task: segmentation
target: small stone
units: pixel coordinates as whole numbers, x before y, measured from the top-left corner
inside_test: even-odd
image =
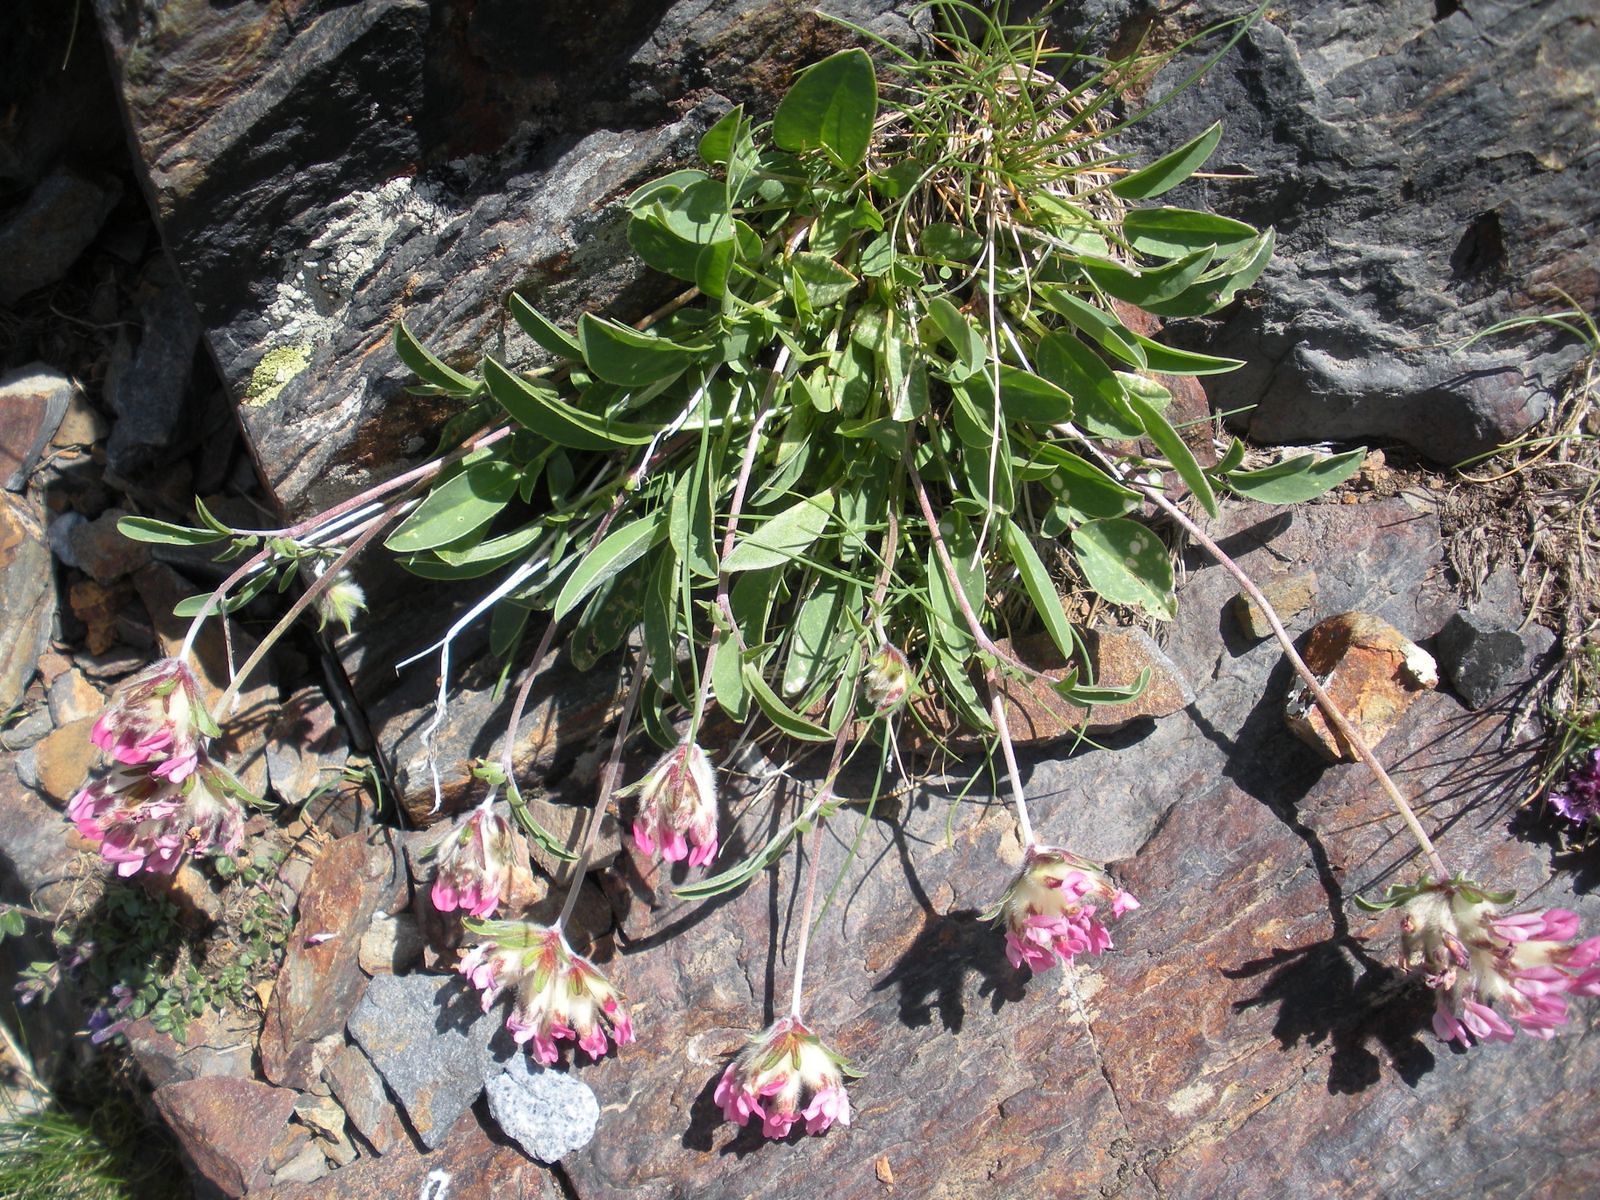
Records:
[[[332,1096],[306,1096],[295,1107],[295,1116],[311,1129],[321,1144],[322,1153],[336,1166],[341,1166],[356,1159],[357,1154],[346,1132],[347,1113]],[[345,1048],[341,1043],[340,1050]]]
[[[117,680],[136,671],[148,663],[149,656],[131,647],[116,647],[105,652],[80,655],[76,660],[77,665],[89,678],[105,680]]]
[[[37,504],[31,498],[6,494],[0,495],[0,713],[9,710],[22,696],[35,671],[35,663],[47,645],[56,611],[55,590],[51,563]]]
[[[1316,576],[1313,570],[1271,580],[1260,586],[1264,595],[1283,622],[1312,606],[1316,596]],[[1248,594],[1242,591],[1234,597],[1232,605],[1235,617],[1243,632],[1251,638],[1258,641],[1274,635],[1265,615]]]
[[[1386,622],[1368,613],[1348,612],[1326,619],[1311,630],[1302,656],[1329,696],[1360,733],[1368,747],[1375,747],[1398,723],[1415,698],[1438,681],[1431,656]],[[1343,739],[1332,730],[1308,689],[1298,681],[1291,688],[1285,706],[1285,720],[1293,732],[1332,761],[1355,761],[1356,756]]]
[[[60,167],[38,183],[19,210],[0,225],[0,304],[10,306],[27,293],[59,281],[88,247],[120,197],[121,190],[112,179],[103,184]]]
[[[487,1084],[490,1113],[503,1132],[516,1141],[530,1156],[544,1163],[554,1163],[571,1151],[584,1147],[592,1139],[599,1117],[599,1104],[591,1087],[566,1073],[532,1065],[523,1053],[509,1062],[506,1070],[490,1079]]]
[[[117,643],[117,621],[121,598],[120,589],[110,588],[89,579],[73,581],[68,590],[68,605],[72,612],[85,626],[84,644],[92,655],[103,655]],[[148,661],[148,656],[140,654],[140,665]]]
[[[1472,710],[1483,708],[1506,688],[1522,679],[1528,658],[1527,647],[1517,632],[1491,620],[1463,611],[1455,614],[1440,632],[1436,642],[1444,672],[1455,692]]]
[[[482,1012],[476,990],[461,976],[416,975],[373,977],[363,999],[350,1018],[348,1029],[399,1100],[412,1126],[429,1149],[440,1146],[459,1117],[475,1102],[494,1066],[490,1045],[500,1026],[499,1014]]]
[[[104,695],[78,669],[71,669],[56,677],[55,681],[49,685],[48,706],[50,717],[56,725],[65,725],[85,717],[98,716],[105,703]]]
[[[182,287],[175,285],[164,288],[141,308],[142,337],[129,367],[120,376],[108,400],[118,416],[107,443],[107,463],[117,475],[133,476],[176,460],[188,441],[186,396],[202,328],[191,299]]]
[[[389,1152],[395,1145],[409,1142],[403,1125],[384,1087],[383,1081],[361,1050],[354,1046],[347,1045],[340,1048],[328,1061],[323,1076],[357,1132],[379,1155]]]
[[[213,889],[209,876],[201,872],[192,863],[184,862],[162,888],[164,898],[171,901],[188,924],[196,928],[214,926],[223,917],[224,907],[222,899]]]
[[[0,380],[0,482],[8,491],[21,492],[27,485],[28,477],[68,409],[76,390],[68,377],[43,363],[34,363],[4,375]]]
[[[50,798],[64,806],[80,789],[89,773],[99,760],[99,752],[89,738],[95,718],[85,717],[56,729],[34,747],[40,789]]]
[[[248,1080],[225,1078],[202,1078],[171,1083],[156,1089],[151,1098],[198,1174],[225,1196],[238,1197],[269,1182],[265,1163],[274,1143],[263,1132],[277,1129],[286,1122],[298,1097],[295,1091]]]
[[[98,583],[108,584],[139,570],[151,561],[151,549],[148,544],[129,539],[117,529],[117,521],[130,514],[121,509],[111,508],[93,520],[76,525],[69,531],[68,538],[74,564]]]
[[[0,747],[9,752],[16,753],[34,746],[49,733],[55,726],[47,705],[39,705],[26,710],[19,720],[0,731]],[[37,786],[37,765],[32,768],[33,779],[29,786]]]
[[[69,568],[80,569],[71,538],[72,531],[87,523],[87,518],[80,512],[70,510],[52,516],[49,520],[47,531],[47,538],[51,552],[58,561]]]
[[[50,441],[51,445],[59,449],[93,446],[102,442],[108,435],[110,427],[107,421],[80,390],[74,387],[70,393],[65,414]]]
[[[284,701],[269,730],[265,753],[270,784],[281,801],[290,806],[300,805],[320,786],[337,779],[348,755],[348,744],[333,708],[319,689],[308,686]]]
[[[309,1129],[301,1125],[290,1124],[285,1127],[275,1140],[266,1160],[267,1167],[276,1175],[283,1167],[305,1151],[312,1141],[312,1134]]]
[[[360,943],[358,961],[362,970],[369,975],[402,973],[421,961],[425,940],[415,915],[408,910],[391,916],[376,916]]]
[[[322,1148],[315,1139],[307,1139],[294,1158],[272,1174],[273,1184],[308,1184],[320,1180],[328,1174],[330,1169],[329,1161]]]

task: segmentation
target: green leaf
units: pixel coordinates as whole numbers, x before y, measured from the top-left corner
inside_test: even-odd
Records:
[[[605,655],[613,651],[642,620],[645,598],[645,590],[652,563],[647,561],[631,563],[619,572],[606,578],[595,590],[567,641],[567,646],[574,668],[587,672]]]
[[[803,70],[776,109],[771,135],[777,147],[796,152],[825,146],[844,167],[853,167],[865,157],[870,141],[877,108],[876,78],[871,59],[862,49],[854,48],[839,52]]]
[[[792,698],[804,695],[814,680],[826,678],[832,665],[843,653],[848,643],[840,644],[838,637],[847,594],[852,587],[843,580],[829,579],[819,584],[802,602],[791,623],[792,640],[785,664],[782,686],[783,696]],[[854,632],[845,626],[846,635]]]
[[[647,584],[643,621],[643,645],[651,676],[664,686],[669,686],[676,671],[676,629],[679,612],[678,565],[673,555],[665,553],[657,557],[653,573]]]
[[[211,544],[225,539],[232,534],[203,529],[195,529],[145,517],[135,516],[124,516],[117,521],[117,531],[130,540],[154,544],[192,546]]]
[[[963,263],[969,262],[977,257],[984,244],[982,236],[972,230],[949,223],[932,223],[922,229],[918,238],[918,248],[925,257]]]
[[[1008,518],[1002,529],[1004,543],[1008,553],[1035,608],[1057,648],[1069,662],[1077,651],[1077,637],[1064,612],[1060,598],[1045,566],[1023,528]]]
[[[987,362],[987,347],[982,335],[949,299],[940,295],[927,303],[927,312],[942,337],[951,345],[956,360],[948,375],[951,382],[959,382],[983,370]]]
[[[781,732],[801,740],[822,742],[831,740],[833,735],[824,728],[813,723],[796,713],[785,704],[770,687],[754,663],[745,663],[743,671],[745,686],[764,714]]]
[[[1140,436],[1144,431],[1142,423],[1128,404],[1125,390],[1112,369],[1073,333],[1055,330],[1041,338],[1036,348],[1035,361],[1040,372],[1070,393],[1076,402],[1078,420],[1091,432],[1101,436],[1126,438]]]
[[[1213,214],[1186,209],[1160,207],[1131,210],[1124,218],[1123,233],[1132,248],[1142,254],[1167,258],[1177,258],[1205,247],[1215,247],[1215,256],[1225,257],[1253,243],[1260,235],[1251,225]]]
[[[1113,356],[1132,366],[1144,369],[1147,365],[1146,356],[1135,335],[1110,313],[1059,287],[1039,285],[1035,292],[1047,307],[1065,319]]]
[[[1070,420],[1074,410],[1073,396],[1054,382],[1017,367],[1001,366],[999,371],[1002,407],[1007,418],[1035,425],[1047,426]]]
[[[789,261],[791,269],[804,284],[813,307],[822,308],[838,304],[845,299],[858,283],[855,276],[825,255],[802,251],[792,255]]]
[[[722,564],[723,572],[728,574],[782,565],[795,559],[811,546],[829,522],[835,503],[832,492],[825,492],[794,504],[766,521],[754,532],[739,541]]]
[[[1133,684],[1121,687],[1078,685],[1075,671],[1069,674],[1068,678],[1052,686],[1055,691],[1069,702],[1081,707],[1089,707],[1126,703],[1139,697],[1144,691],[1153,675],[1152,669],[1145,666]]]
[[[1140,395],[1129,395],[1129,403],[1142,422],[1148,435],[1194,494],[1209,515],[1216,517],[1218,510],[1215,496],[1205,473],[1194,458],[1192,453],[1160,411]]]
[[[1158,618],[1172,620],[1176,614],[1171,563],[1167,548],[1153,532],[1137,522],[1122,517],[1086,522],[1072,533],[1072,545],[1074,554],[1090,585],[1103,597],[1113,603],[1136,604]]]
[[[518,294],[512,293],[508,302],[508,308],[519,327],[540,347],[557,358],[575,361],[580,361],[583,355],[576,339],[553,323]]]
[[[718,704],[731,720],[742,725],[748,718],[751,698],[744,681],[744,666],[741,660],[739,642],[730,632],[719,630],[714,636],[717,646],[717,652],[712,664],[712,692]]]
[[[669,527],[670,540],[678,560],[687,564],[694,573],[704,578],[715,579],[718,573],[711,510],[702,472],[695,470],[683,473],[674,489],[670,508]]]
[[[579,320],[578,338],[585,362],[600,379],[628,388],[644,387],[672,377],[686,369],[692,358],[691,350],[667,340],[585,312]]]
[[[396,352],[403,363],[425,382],[447,393],[458,395],[471,395],[480,390],[480,384],[475,380],[454,370],[432,354],[413,336],[402,321],[396,327],[394,336]]]
[[[1146,199],[1165,193],[1190,177],[1210,156],[1220,140],[1222,130],[1220,122],[1211,125],[1193,140],[1161,157],[1147,166],[1124,177],[1112,185],[1110,191],[1124,199]]]
[[[1044,481],[1046,487],[1072,509],[1080,518],[1089,520],[1120,516],[1135,509],[1141,501],[1139,494],[1114,480],[1097,467],[1079,456],[1051,443],[1044,443],[1036,447],[1034,453],[1036,458],[1055,467],[1054,473]]]
[[[519,470],[510,463],[492,459],[470,464],[446,482],[434,488],[418,507],[384,542],[386,547],[398,554],[412,553],[450,544],[466,536],[491,521],[514,496],[519,479]]]
[[[447,545],[435,548],[434,552],[442,562],[455,566],[482,565],[485,573],[505,564],[522,555],[525,550],[549,534],[549,527],[540,521],[534,521],[516,530],[491,538],[486,538],[466,548],[458,550]]]
[[[937,549],[930,540],[926,556],[927,594],[932,611],[929,626],[930,638],[947,649],[955,659],[962,660],[971,652],[975,644],[957,595],[943,568]],[[940,519],[939,529],[960,587],[974,613],[982,612],[985,601],[985,579],[982,563],[975,560],[976,537],[967,518],[960,511],[952,509]]]
[[[492,396],[511,417],[523,426],[559,445],[581,450],[610,450],[622,446],[647,444],[657,432],[654,428],[594,415],[566,403],[551,389],[538,386],[513,373],[492,358],[486,358],[483,365],[484,377]]]
[[[1170,317],[1205,315],[1226,306],[1242,290],[1254,282],[1270,260],[1274,243],[1274,231],[1269,229],[1255,242],[1240,251],[1227,261],[1208,270],[1196,283],[1175,296],[1153,299],[1142,306],[1155,315]]]
[[[1173,301],[1182,295],[1204,275],[1213,258],[1212,247],[1206,246],[1189,255],[1175,259],[1160,267],[1139,269],[1108,260],[1081,258],[1077,261],[1084,273],[1103,291],[1116,298],[1153,312],[1158,311],[1154,306],[1164,301]]]
[[[1244,365],[1244,361],[1230,358],[1218,357],[1168,347],[1138,334],[1132,334],[1133,341],[1143,350],[1148,369],[1154,372],[1173,375],[1204,375],[1228,373]]]
[[[566,582],[556,600],[553,619],[559,621],[575,609],[578,604],[594,590],[635,562],[667,534],[666,512],[662,510],[648,517],[640,518],[610,533],[592,550],[583,556],[576,569]]]
[[[1280,504],[1298,503],[1321,495],[1349,478],[1359,470],[1366,453],[1364,448],[1333,456],[1303,455],[1266,467],[1250,471],[1230,470],[1223,477],[1224,484],[1233,492],[1265,503]]]
[[[716,243],[732,242],[734,235],[733,219],[730,211],[726,185],[720,180],[707,179],[688,188],[670,199],[658,201],[654,208],[661,215],[665,228],[680,239],[698,246],[706,246]]]

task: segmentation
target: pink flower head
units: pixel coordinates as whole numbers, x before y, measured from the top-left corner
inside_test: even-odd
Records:
[[[876,715],[882,715],[891,711],[904,701],[911,689],[911,672],[906,656],[900,649],[886,641],[868,661],[865,677],[865,694]]]
[[[1140,906],[1132,894],[1117,888],[1105,871],[1057,847],[1034,845],[1028,848],[1023,867],[988,917],[1005,922],[1007,958],[1016,969],[1026,966],[1038,974],[1081,953],[1099,954],[1112,947],[1112,940],[1099,912],[1107,904],[1114,918]]]
[[[632,1025],[618,992],[590,960],[572,951],[558,929],[523,921],[484,920],[467,920],[466,930],[484,939],[466,954],[457,968],[484,992],[483,1007],[486,1012],[503,989],[512,987],[515,997],[505,1024],[520,1046],[531,1042],[536,1059],[548,1066],[559,1058],[558,1040],[570,1040],[598,1061],[614,1044],[617,1048],[634,1040]]]
[[[490,916],[510,891],[517,850],[514,832],[507,821],[486,808],[478,808],[441,844],[431,895],[435,907],[441,912],[459,910],[478,918]]]
[[[219,732],[201,700],[198,684],[188,666],[177,658],[162,659],[126,681],[91,730],[91,741],[116,762],[125,765],[153,765],[154,772],[178,782],[194,770],[204,746],[204,739]]]
[[[796,1122],[804,1121],[806,1134],[819,1134],[834,1124],[849,1126],[851,1111],[843,1076],[854,1073],[840,1056],[823,1044],[796,1016],[782,1018],[752,1040],[728,1066],[716,1086],[715,1097],[726,1119],[742,1126],[759,1117],[765,1137],[784,1138]]]
[[[1421,972],[1427,984],[1438,992],[1432,1028],[1442,1041],[1511,1041],[1517,1031],[1546,1039],[1569,1018],[1566,995],[1600,995],[1600,972],[1592,969],[1600,958],[1600,936],[1574,942],[1580,933],[1576,914],[1563,908],[1502,915],[1477,885],[1454,881],[1444,884],[1428,882],[1406,903],[1402,918],[1402,953],[1407,969]]]
[[[640,783],[640,808],[633,826],[634,842],[642,854],[657,854],[668,863],[687,859],[691,867],[704,865],[712,860],[718,847],[718,816],[714,773],[709,759],[697,744],[685,741],[662,757]]]
[[[190,855],[218,850],[233,852],[243,840],[243,816],[239,801],[249,795],[228,771],[209,762],[201,752],[197,766],[180,780],[138,767],[117,768],[81,789],[69,803],[67,814],[83,838],[99,845],[102,858],[116,866],[118,875],[130,876],[142,870],[170,874]]]

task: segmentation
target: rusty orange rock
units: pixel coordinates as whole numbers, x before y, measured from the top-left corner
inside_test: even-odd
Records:
[[[1332,699],[1370,746],[1375,746],[1397,725],[1416,696],[1438,685],[1434,659],[1383,619],[1362,612],[1347,612],[1324,620],[1312,629],[1302,657]],[[1297,681],[1286,700],[1285,719],[1291,730],[1331,761],[1356,761],[1356,757],[1344,738],[1334,731],[1304,684]]]

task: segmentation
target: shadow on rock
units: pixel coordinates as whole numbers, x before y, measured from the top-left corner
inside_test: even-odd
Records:
[[[1026,975],[1012,967],[1004,955],[1004,939],[991,923],[982,919],[976,910],[966,909],[942,915],[926,911],[922,930],[874,991],[896,986],[899,990],[899,1013],[902,1024],[912,1028],[930,1025],[936,1008],[943,1028],[955,1034],[961,1031],[966,1013],[965,994],[968,975],[975,972],[980,978],[979,995],[990,998],[991,1012],[997,1012],[1007,1003],[1024,999]]]
[[[1280,1009],[1272,1031],[1283,1049],[1331,1043],[1327,1085],[1330,1094],[1356,1094],[1379,1082],[1382,1060],[1369,1046],[1375,1043],[1383,1048],[1400,1077],[1413,1088],[1434,1065],[1434,1054],[1418,1036],[1427,1026],[1432,1007],[1425,989],[1410,984],[1401,974],[1374,961],[1351,938],[1335,937],[1298,948],[1284,949],[1222,973],[1231,980],[1267,976],[1257,996],[1233,1004],[1238,1011],[1276,1003]]]

